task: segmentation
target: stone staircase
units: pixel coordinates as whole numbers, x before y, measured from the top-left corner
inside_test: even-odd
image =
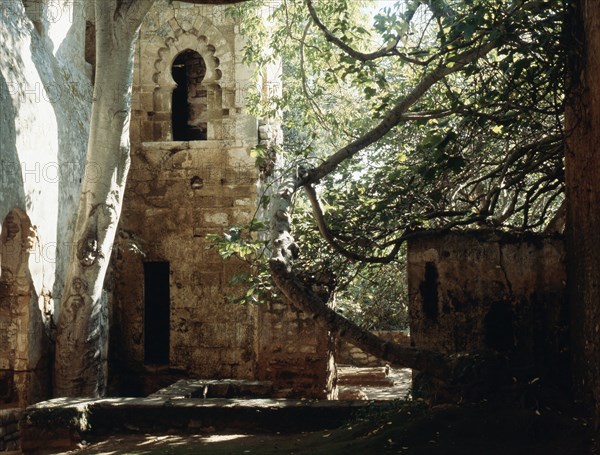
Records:
[[[364,368],[346,365],[338,365],[337,372],[338,400],[387,400],[402,399],[406,398],[410,391],[412,383],[412,370],[406,369],[390,368],[389,366]]]

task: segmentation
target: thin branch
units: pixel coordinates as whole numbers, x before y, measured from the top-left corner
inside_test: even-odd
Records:
[[[350,56],[364,63],[365,62],[392,55],[397,55],[396,48],[397,45],[400,40],[400,37],[396,37],[391,43],[377,51],[370,53],[364,53],[356,50],[334,35],[328,29],[319,18],[313,4],[312,0],[305,0],[312,20],[315,24],[324,34],[327,41],[330,42],[342,50]]]
[[[485,55],[497,46],[497,42],[491,41],[482,44],[475,49],[461,53],[452,62],[452,66],[445,63],[439,65],[422,79],[408,94],[389,111],[378,125],[357,139],[336,152],[316,168],[310,171],[302,184],[317,183],[324,177],[336,169],[338,165],[380,139],[403,120],[403,116],[410,107],[421,99],[424,94],[435,84],[447,76],[459,71],[472,62]]]

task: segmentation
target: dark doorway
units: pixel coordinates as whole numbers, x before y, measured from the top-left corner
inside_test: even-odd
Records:
[[[207,91],[201,87],[201,83],[206,73],[205,63],[199,53],[191,50],[185,50],[177,56],[172,67],[172,76],[177,85],[173,92],[172,99],[172,117],[173,141],[207,140],[207,124],[205,119],[207,108]]]
[[[145,307],[144,322],[144,362],[147,364],[169,364],[169,359],[170,305],[170,295],[169,282],[170,268],[168,262],[146,262],[144,265],[144,303]]]
[[[422,306],[424,314],[429,321],[436,321],[438,316],[438,272],[435,263],[431,262],[426,263],[424,280],[420,285],[420,291],[422,298]]]

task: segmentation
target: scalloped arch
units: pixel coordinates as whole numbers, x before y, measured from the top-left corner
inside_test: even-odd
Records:
[[[206,67],[206,73],[203,83],[208,84],[217,83],[221,80],[223,72],[227,74],[232,74],[233,68],[231,64],[232,60],[232,53],[224,36],[214,25],[203,23],[203,34],[194,28],[188,31],[184,31],[180,28],[173,30],[175,37],[170,37],[165,40],[164,46],[160,47],[158,51],[158,57],[154,64],[154,72],[151,80],[160,87],[172,87],[176,85],[172,78],[170,68],[178,54],[188,49],[198,52],[204,60]]]

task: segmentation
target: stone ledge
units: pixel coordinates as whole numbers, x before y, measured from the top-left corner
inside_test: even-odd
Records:
[[[333,401],[274,399],[233,399],[217,398],[209,399],[149,397],[139,398],[75,399],[61,398],[39,403],[27,408],[23,419],[22,446],[25,454],[43,453],[44,448],[70,449],[87,437],[119,432],[145,432],[155,434],[216,432],[220,431],[285,432],[313,431],[338,427],[351,418],[357,410],[377,403],[365,401]]]

